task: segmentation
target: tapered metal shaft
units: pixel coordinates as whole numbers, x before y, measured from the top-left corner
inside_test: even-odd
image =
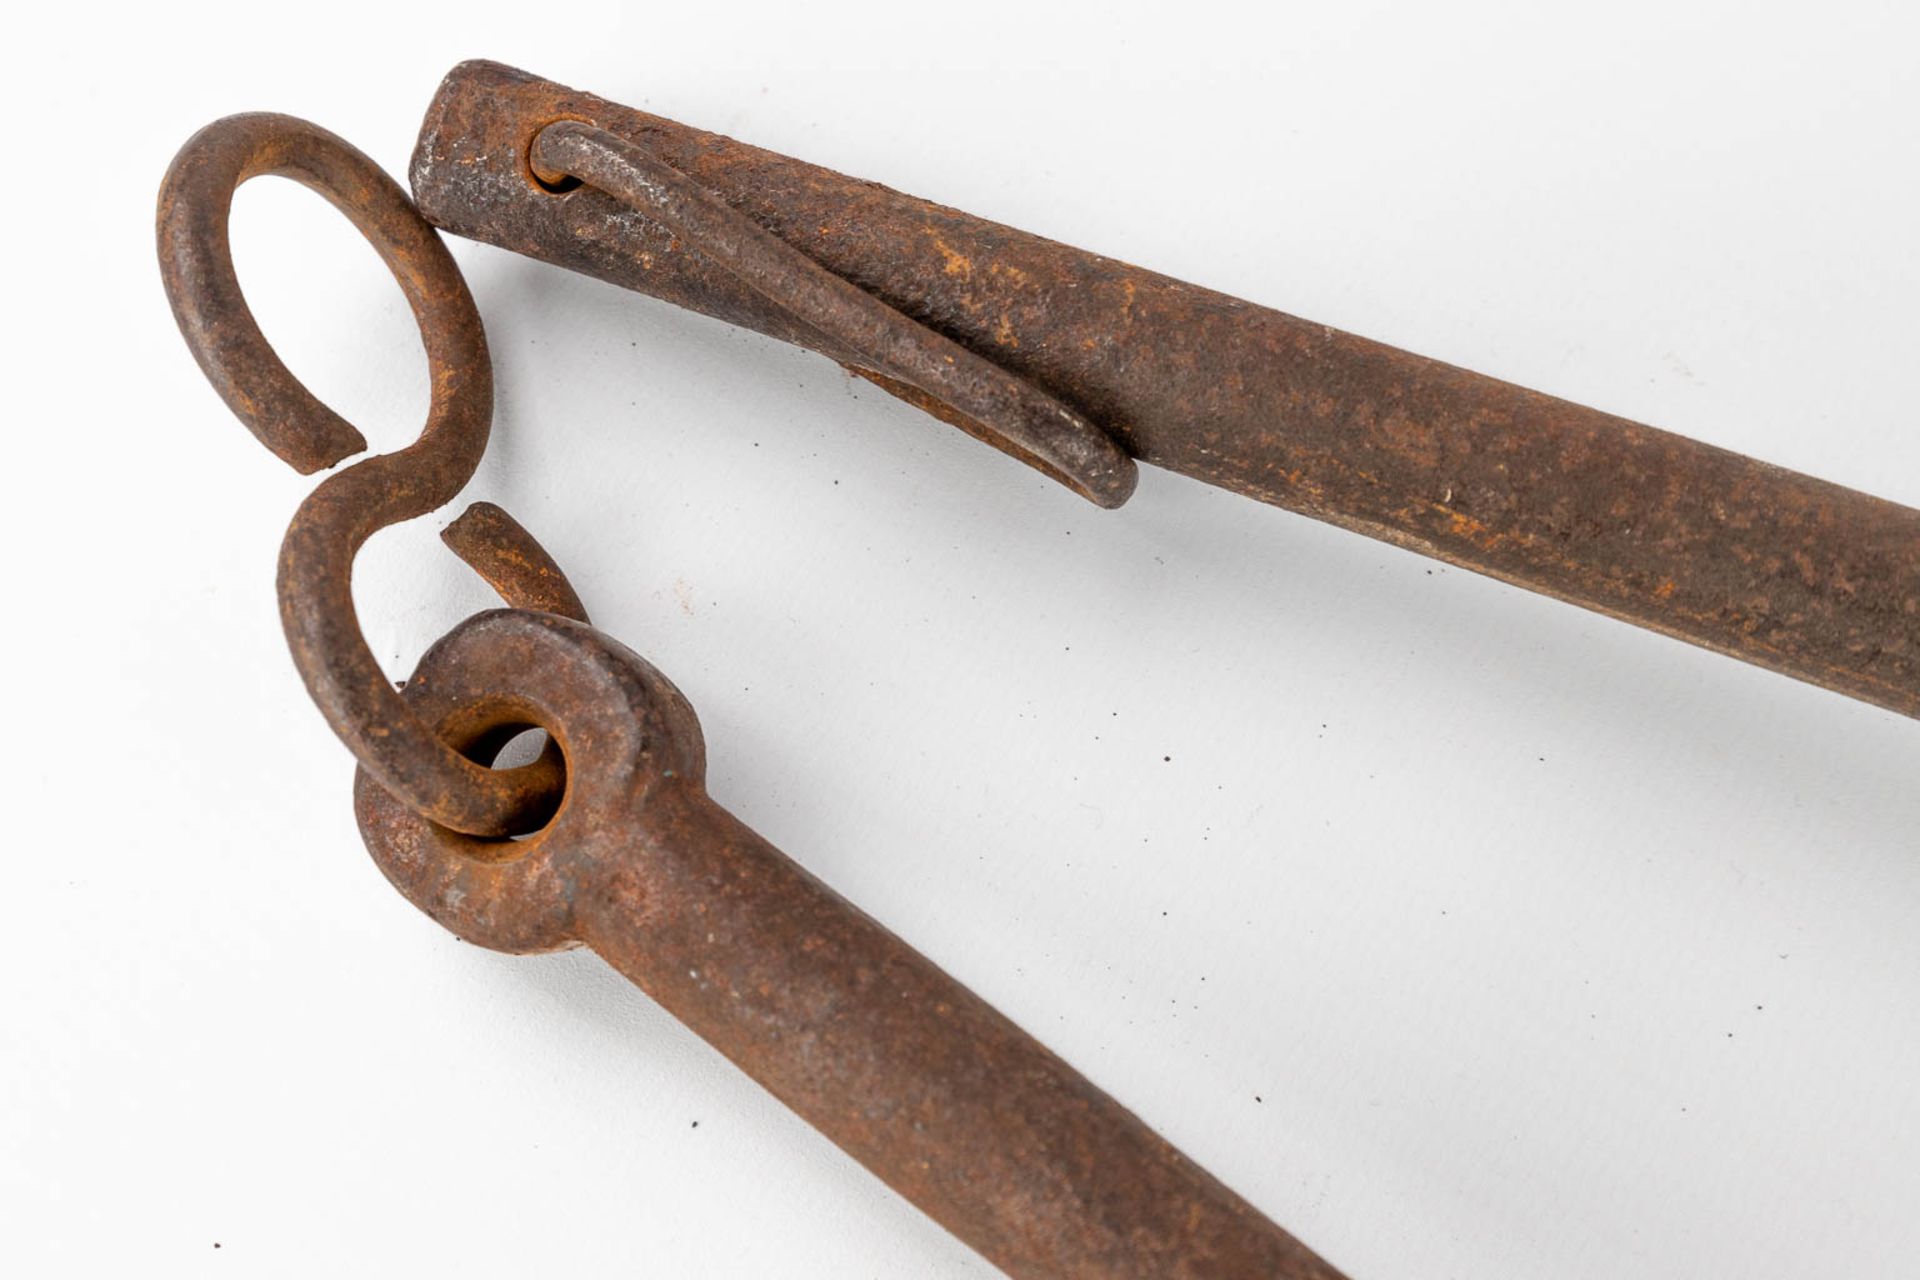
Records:
[[[537,139],[555,121],[579,121],[646,152],[770,234],[914,321],[1021,378],[1100,428],[1136,458],[1912,715],[1920,715],[1920,511],[1328,328],[557,85],[494,63],[456,67],[429,108],[410,173],[417,203],[435,224],[819,350],[921,407],[975,429],[948,399],[905,381],[803,320],[684,233],[589,182],[538,180],[529,161]]]
[[[1012,1276],[1338,1280],[1338,1272],[1186,1157],[1016,1025],[724,811],[706,793],[700,727],[678,691],[640,658],[586,625],[546,614],[501,610],[467,620],[428,654],[406,688],[413,711],[471,751],[533,719],[547,726],[567,757],[568,796],[551,827],[523,841],[483,842],[433,826],[362,773],[356,796],[363,834],[381,869],[416,904],[468,941],[514,952],[585,943],[852,1157]]]

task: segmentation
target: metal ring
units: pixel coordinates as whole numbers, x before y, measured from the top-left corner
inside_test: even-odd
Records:
[[[366,447],[362,434],[313,396],[284,365],[257,326],[233,270],[227,230],[233,190],[263,173],[288,177],[317,192],[347,216],[388,265],[414,311],[429,361],[433,400],[418,441],[400,452],[370,459],[328,479],[301,505],[283,541],[278,575],[282,621],[297,667],[325,718],[365,768],[412,809],[440,825],[473,835],[502,836],[537,827],[552,812],[562,782],[551,761],[497,772],[455,752],[409,710],[364,643],[349,585],[354,555],[376,530],[429,512],[453,498],[471,477],[486,447],[492,416],[492,370],[480,317],[452,256],[400,187],[365,155],[327,130],[290,116],[257,113],[227,117],[200,130],[177,155],[162,185],[158,210],[158,247],[163,280],[180,329],[200,366],[234,413],[268,448],[304,474],[332,465]]]
[[[442,726],[451,738],[481,750],[532,720],[544,724],[569,757],[566,800],[549,825],[519,841],[476,841],[425,821],[363,770],[356,780],[355,808],[363,839],[381,872],[416,906],[469,943],[513,953],[552,952],[581,942],[575,908],[595,909],[595,902],[577,900],[584,865],[606,866],[653,838],[671,838],[671,829],[609,822],[609,815],[653,813],[648,801],[678,789],[704,789],[706,747],[696,714],[678,689],[641,657],[584,623],[550,614],[513,609],[476,614],[460,624],[425,653],[404,695],[424,718]]]

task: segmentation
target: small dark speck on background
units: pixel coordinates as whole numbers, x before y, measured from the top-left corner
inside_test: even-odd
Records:
[[[698,1120],[693,1120],[691,1126],[692,1128],[697,1129],[700,1123]]]
[[[1255,1099],[1256,1103],[1263,1103],[1263,1098],[1259,1095],[1255,1095]]]

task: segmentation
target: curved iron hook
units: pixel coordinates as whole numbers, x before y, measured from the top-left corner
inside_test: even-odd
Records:
[[[912,318],[826,268],[700,186],[694,179],[623,138],[579,120],[561,120],[544,126],[530,144],[528,162],[536,180],[560,193],[568,180],[597,188],[673,230],[744,284],[855,358],[849,369],[909,403],[1024,462],[1101,507],[1122,506],[1138,484],[1137,464],[1113,436],[1040,387]]]
[[[283,625],[297,667],[324,717],[369,773],[424,817],[465,834],[498,837],[531,830],[549,817],[564,785],[557,755],[511,770],[491,770],[456,752],[411,712],[374,659],[359,628],[350,587],[353,557],[374,531],[433,510],[453,498],[476,470],[488,440],[493,407],[491,361],[477,309],[453,258],[401,188],[364,154],[327,130],[285,114],[253,113],[222,118],[196,133],[174,158],[160,191],[157,225],[160,266],[175,318],[198,363],[233,412],[270,450],[305,475],[365,449],[364,436],[310,393],[271,349],[246,303],[232,265],[228,227],[233,190],[252,177],[268,174],[291,178],[322,196],[349,218],[389,267],[415,314],[429,362],[432,393],[427,423],[419,439],[406,449],[366,460],[324,481],[298,509],[281,546],[278,586]]]

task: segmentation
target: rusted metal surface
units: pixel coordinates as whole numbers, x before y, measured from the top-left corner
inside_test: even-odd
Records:
[[[406,686],[409,705],[457,745],[477,750],[538,722],[560,741],[568,762],[568,797],[551,826],[521,841],[480,841],[433,826],[363,773],[356,794],[362,831],[382,871],[420,908],[467,941],[515,953],[587,945],[881,1179],[1011,1275],[1037,1277],[1334,1277],[1339,1274],[995,1010],[741,824],[706,794],[701,729],[683,696],[650,665],[599,632],[551,615],[505,610],[469,619],[430,651]]]
[[[1280,313],[595,97],[494,63],[456,67],[430,106],[411,168],[419,206],[439,227],[547,260],[819,351],[950,422],[967,419],[940,390],[893,374],[827,324],[807,321],[746,281],[709,238],[622,178],[671,173],[865,294],[1041,390],[1143,460],[1910,715],[1920,715],[1920,512]],[[531,170],[534,149],[550,167],[545,184]],[[569,171],[588,181],[556,193]]]
[[[385,676],[361,635],[349,585],[353,558],[373,532],[444,505],[464,486],[481,460],[492,424],[492,369],[481,322],[465,283],[447,250],[399,186],[360,151],[323,129],[290,116],[259,113],[228,117],[203,128],[179,151],[162,184],[156,225],[162,278],[179,327],[197,361],[233,412],[274,453],[303,473],[331,466],[365,448],[364,436],[311,394],[284,365],[258,328],[233,271],[227,227],[233,190],[245,180],[268,173],[294,179],[323,196],[348,217],[386,261],[415,313],[427,353],[432,391],[428,420],[420,438],[406,450],[362,462],[323,481],[300,508],[283,540],[278,568],[282,621],[296,665],[323,715],[359,761],[422,812],[449,827],[478,834],[504,834],[537,826],[551,811],[559,781],[549,760],[509,771],[484,769],[454,752],[415,719]]]
[[[951,411],[950,421],[1028,463],[1100,505],[1114,508],[1130,497],[1138,478],[1134,462],[1116,443],[1081,416],[1013,374],[885,305],[739,214],[640,147],[588,126],[563,121],[543,129],[535,140],[529,161],[543,184],[559,187],[562,179],[583,180],[620,199],[699,247],[703,255],[824,341],[850,353],[862,369],[891,382],[913,388]]]
[[[300,509],[284,544],[279,587],[289,642],[314,698],[361,763],[355,795],[363,836],[384,874],[425,912],[467,940],[512,953],[588,945],[902,1195],[1012,1275],[1027,1277],[1278,1277],[1282,1280],[1337,1280],[1340,1274],[987,1004],[746,828],[706,795],[701,728],[683,696],[646,662],[589,626],[576,592],[540,545],[500,508],[478,503],[447,530],[446,542],[516,607],[472,617],[431,649],[399,695],[379,672],[360,633],[349,586],[354,553],[374,530],[447,502],[472,472],[490,426],[492,385],[480,323],[454,264],[397,187],[339,138],[288,116],[240,116],[217,123],[192,139],[169,172],[160,201],[160,253],[169,294],[190,347],[234,411],[281,457],[308,471],[357,451],[365,442],[294,380],[256,329],[233,276],[224,230],[232,188],[256,173],[285,173],[317,189],[343,210],[381,251],[414,304],[433,369],[433,407],[420,442],[329,478]],[[488,767],[505,743],[532,726],[551,735],[540,763],[508,771]]]

